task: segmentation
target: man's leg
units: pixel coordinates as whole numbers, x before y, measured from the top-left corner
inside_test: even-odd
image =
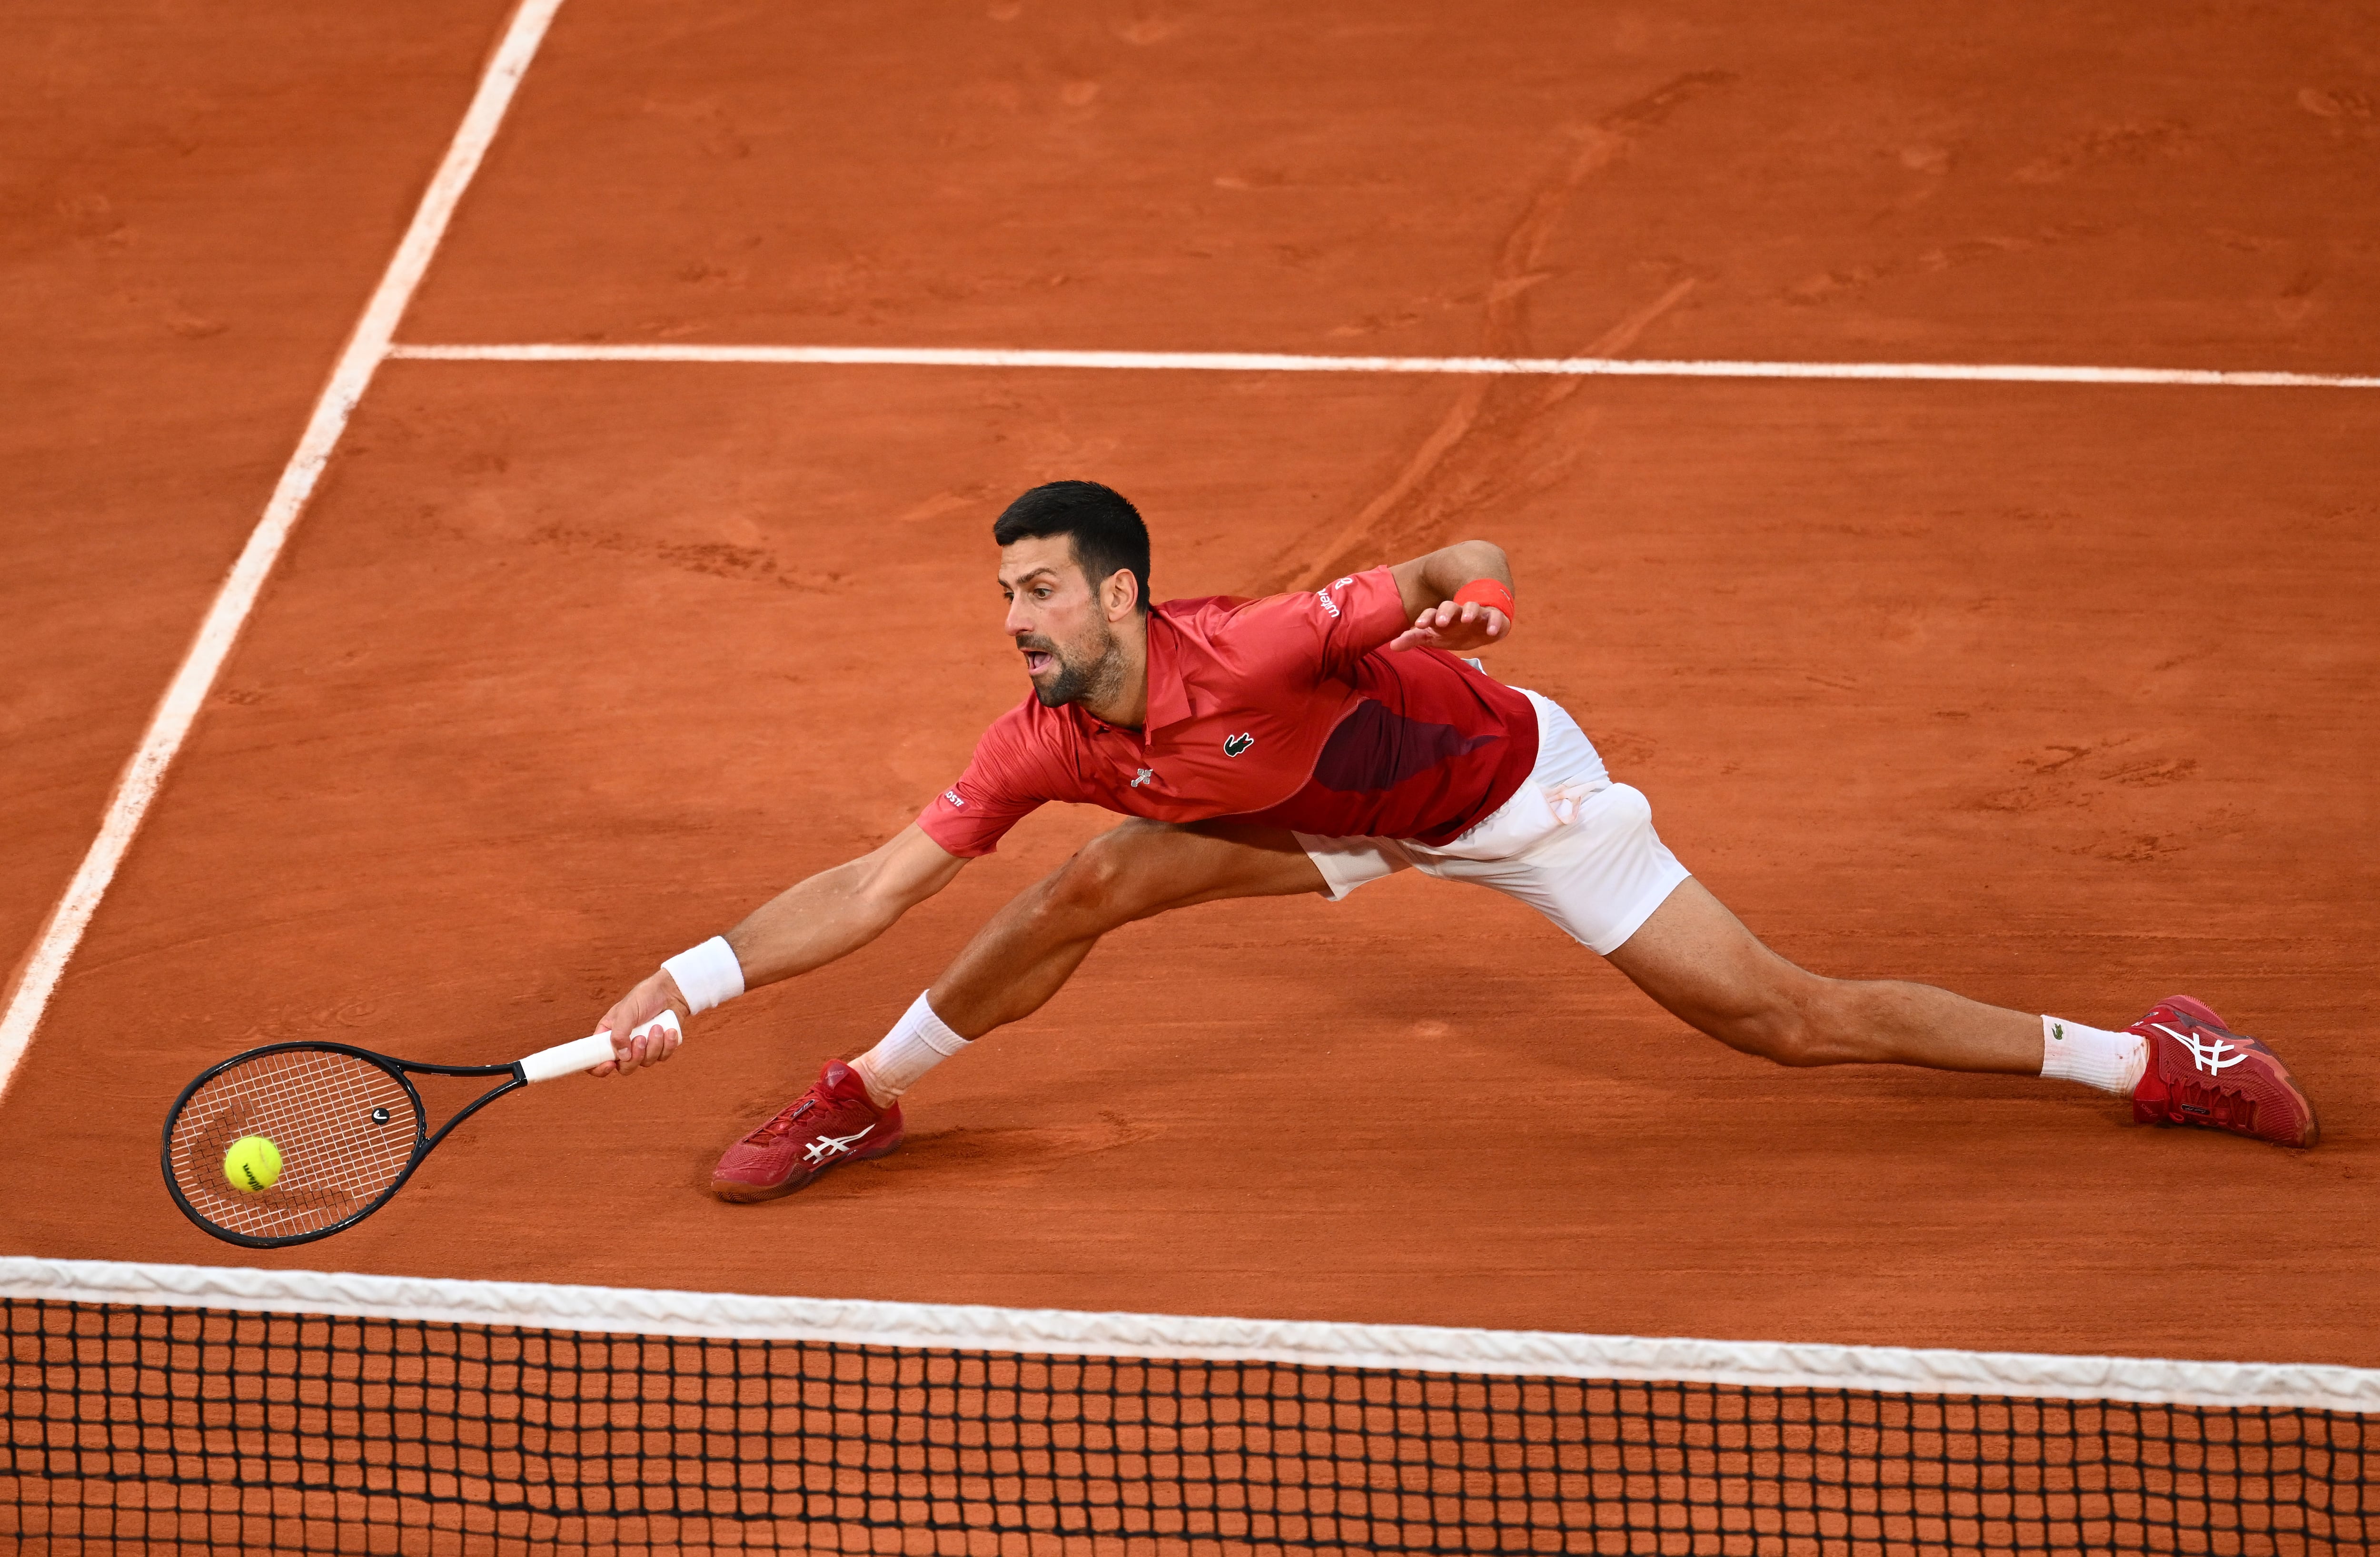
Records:
[[[1218,899],[1322,892],[1323,876],[1290,832],[1220,822],[1178,826],[1133,819],[1092,839],[1053,873],[1015,897],[979,931],[927,994],[935,1013],[955,1032],[970,1040],[1031,1014],[1057,992],[1104,933],[1166,911]]]
[[[1170,910],[1217,899],[1325,891],[1325,877],[1290,832],[1226,823],[1175,826],[1133,819],[1093,839],[1050,875],[1020,894],[986,923],[932,988],[917,998],[880,1043],[851,1063],[876,1106],[887,1109],[928,1071],[990,1031],[1031,1014],[1060,989],[1102,935],[1121,925]]]
[[[2043,1029],[2037,1015],[1985,1006],[1941,989],[1913,983],[1831,979],[1804,971],[1767,947],[1711,893],[1690,877],[1607,960],[1674,1016],[1736,1049],[1792,1066],[1888,1062],[1945,1069],[2039,1075],[2043,1065]]]
[[[2132,1098],[2135,1120],[2213,1128],[2287,1146],[2312,1147],[2321,1133],[2313,1106],[2270,1048],[2225,1026],[2210,1008],[2186,996],[2171,996],[2122,1033],[1983,1005],[1937,988],[1911,983],[1828,979],[1803,971],[1767,948],[1709,892],[1689,877],[1608,959],[1669,1011],[1730,1046],[1791,1066],[1884,1063],[2053,1078]]]
[[[1325,891],[1325,877],[1289,832],[1221,824],[1178,827],[1133,820],[1093,839],[1051,875],[1016,897],[983,927],[933,988],[917,998],[880,1042],[848,1064],[831,1060],[811,1090],[728,1150],[712,1174],[712,1193],[735,1202],[771,1199],[799,1189],[832,1165],[891,1152],[903,1138],[899,1097],[932,1067],[965,1049],[974,1038],[1038,1009],[1060,988],[1102,935],[1119,925],[1172,909],[1220,899]]]

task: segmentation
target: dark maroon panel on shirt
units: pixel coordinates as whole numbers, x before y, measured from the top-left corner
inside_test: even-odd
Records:
[[[1468,736],[1452,725],[1412,719],[1393,712],[1378,702],[1366,697],[1334,730],[1315,766],[1312,781],[1337,792],[1375,792],[1389,790],[1412,778],[1503,737],[1494,733]]]

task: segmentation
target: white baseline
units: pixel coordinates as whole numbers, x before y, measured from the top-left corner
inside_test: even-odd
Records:
[[[1114,351],[765,345],[520,344],[397,344],[387,356],[409,360],[538,363],[589,362],[936,367],[960,368],[1679,378],[1761,380],[1926,381],[2277,388],[2380,389],[2380,375],[2335,375],[2269,371],[2005,364],[1877,363],[1575,357],[1370,356],[1266,353]]]
[[[343,349],[255,528],[217,592],[110,799],[98,834],[49,917],[0,1015],[0,1092],[5,1092],[63,973],[240,633],[358,401],[388,352],[389,342],[563,0],[523,0],[480,78],[477,91],[407,230]]]

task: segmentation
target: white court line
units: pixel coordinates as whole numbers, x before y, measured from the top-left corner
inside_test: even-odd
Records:
[[[2038,365],[1689,360],[1597,357],[1364,356],[1296,354],[748,345],[525,344],[397,344],[387,356],[412,360],[517,362],[631,362],[1104,369],[1632,377],[1774,380],[2005,382],[2070,384],[2380,389],[2380,376]]]
[[[62,974],[254,606],[261,591],[357,404],[386,355],[393,334],[563,0],[521,0],[432,180],[338,359],[255,529],[221,586],[109,801],[99,833],[44,925],[0,1017],[0,1092],[5,1092]]]

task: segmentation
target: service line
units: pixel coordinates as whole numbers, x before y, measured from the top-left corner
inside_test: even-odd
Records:
[[[764,345],[522,344],[398,344],[387,356],[412,360],[539,363],[604,362],[951,367],[962,368],[1630,377],[1774,380],[1998,382],[2101,385],[2163,385],[2263,388],[2380,389],[2380,376],[2169,368],[2038,365],[1698,360],[1598,357],[1374,356],[1262,353],[1110,351]]]
[[[71,958],[231,650],[354,410],[388,351],[392,337],[504,115],[563,0],[522,0],[480,78],[476,92],[407,228],[346,342],[257,525],[220,587],[108,802],[98,834],[46,922],[0,1014],[0,1092],[5,1092]]]

